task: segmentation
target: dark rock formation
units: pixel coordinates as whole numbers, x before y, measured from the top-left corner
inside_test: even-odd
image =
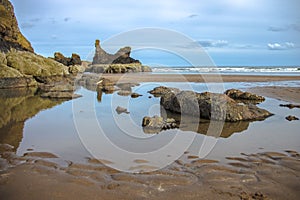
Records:
[[[300,105],[290,104],[281,104],[278,106],[284,107],[288,107],[290,109],[296,108],[300,108]]]
[[[136,93],[131,93],[131,98],[137,98],[143,95]]]
[[[198,93],[191,91],[182,91],[176,94],[172,92],[167,93],[162,95],[160,103],[165,109],[176,113],[180,113],[186,115],[197,116],[201,118],[207,119],[224,121],[231,122],[241,121],[248,120],[261,120],[273,114],[252,104],[246,105],[241,103],[237,103],[236,101],[224,94],[219,94],[206,92],[202,93]]]
[[[286,120],[291,121],[295,120],[299,120],[300,119],[295,116],[290,115],[286,117]]]
[[[241,91],[241,90],[234,89],[230,89],[226,91],[225,91],[224,95],[225,94],[231,98],[235,100],[242,100],[259,101],[263,101],[266,99],[262,96],[260,96],[252,93],[246,92]]]
[[[11,3],[7,0],[1,0],[0,3],[0,51],[5,52],[7,52],[12,48],[19,50],[24,50],[32,52],[34,52],[34,51],[29,41],[23,36],[18,27],[18,24],[14,13],[14,9]]]
[[[165,119],[162,117],[157,116],[151,117],[146,116],[145,118],[144,116],[142,123],[143,129],[145,133],[158,133],[163,130],[169,129],[178,128],[178,126],[175,120],[176,119],[170,118]]]
[[[131,49],[130,47],[124,47],[119,50],[118,51],[118,52],[114,54],[110,54],[101,48],[100,44],[100,40],[96,40],[95,43],[95,53],[92,64],[124,64],[139,63],[140,65],[140,61],[138,60],[136,60],[130,57]]]
[[[73,53],[71,58],[69,58],[65,57],[62,53],[58,52],[55,52],[54,54],[54,58],[56,61],[61,63],[66,66],[79,65],[83,64],[82,63],[80,56],[74,53]]]

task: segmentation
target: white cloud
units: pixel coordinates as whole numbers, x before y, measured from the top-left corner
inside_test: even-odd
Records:
[[[221,48],[227,46],[228,46],[229,42],[226,40],[202,40],[204,41],[199,41],[199,44],[203,47],[212,47]]]
[[[281,43],[271,43],[267,44],[268,49],[271,50],[285,50],[295,48],[295,44],[291,42],[287,42],[283,43],[279,44]]]

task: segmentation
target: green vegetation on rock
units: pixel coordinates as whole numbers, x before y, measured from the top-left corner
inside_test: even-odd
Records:
[[[58,75],[61,76],[69,74],[68,69],[68,67],[61,64],[57,62],[50,58],[45,58],[41,56],[29,52],[23,51],[10,50],[12,51],[8,52],[6,57],[8,66],[15,69],[19,71],[23,74],[25,75],[40,76],[44,77],[45,76],[54,76]]]

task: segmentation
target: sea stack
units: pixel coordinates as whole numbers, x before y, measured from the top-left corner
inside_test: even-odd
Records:
[[[140,61],[132,58],[130,56],[131,51],[131,47],[126,46],[126,47],[121,48],[114,54],[110,54],[101,48],[100,41],[98,38],[96,41],[95,39],[95,55],[94,55],[92,64],[94,65],[97,64],[124,64],[139,63],[140,65]]]

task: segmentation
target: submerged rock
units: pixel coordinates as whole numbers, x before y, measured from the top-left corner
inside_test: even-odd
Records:
[[[286,120],[291,121],[295,120],[299,120],[299,118],[295,116],[290,115],[286,117]]]
[[[260,96],[252,93],[246,92],[241,91],[241,90],[234,89],[230,89],[226,91],[225,91],[224,95],[225,94],[231,98],[235,100],[244,100],[259,101],[263,101],[266,99],[262,96]]]
[[[247,105],[239,103],[234,100],[228,96],[224,94],[219,94],[206,92],[202,93],[198,93],[191,91],[182,91],[176,94],[172,92],[165,93],[161,98],[160,103],[165,109],[176,113],[180,113],[186,115],[197,116],[201,118],[220,121],[234,122],[238,121],[251,120],[260,120],[264,119],[272,114],[266,110],[259,108],[256,106],[251,104]]]
[[[143,129],[145,133],[157,133],[163,130],[169,129],[178,128],[178,126],[175,120],[176,119],[170,118],[164,119],[164,118],[157,116],[151,117],[147,116],[143,118],[142,123]]]
[[[116,112],[119,114],[124,113],[128,114],[131,112],[128,112],[128,110],[126,108],[118,106],[116,109]]]

